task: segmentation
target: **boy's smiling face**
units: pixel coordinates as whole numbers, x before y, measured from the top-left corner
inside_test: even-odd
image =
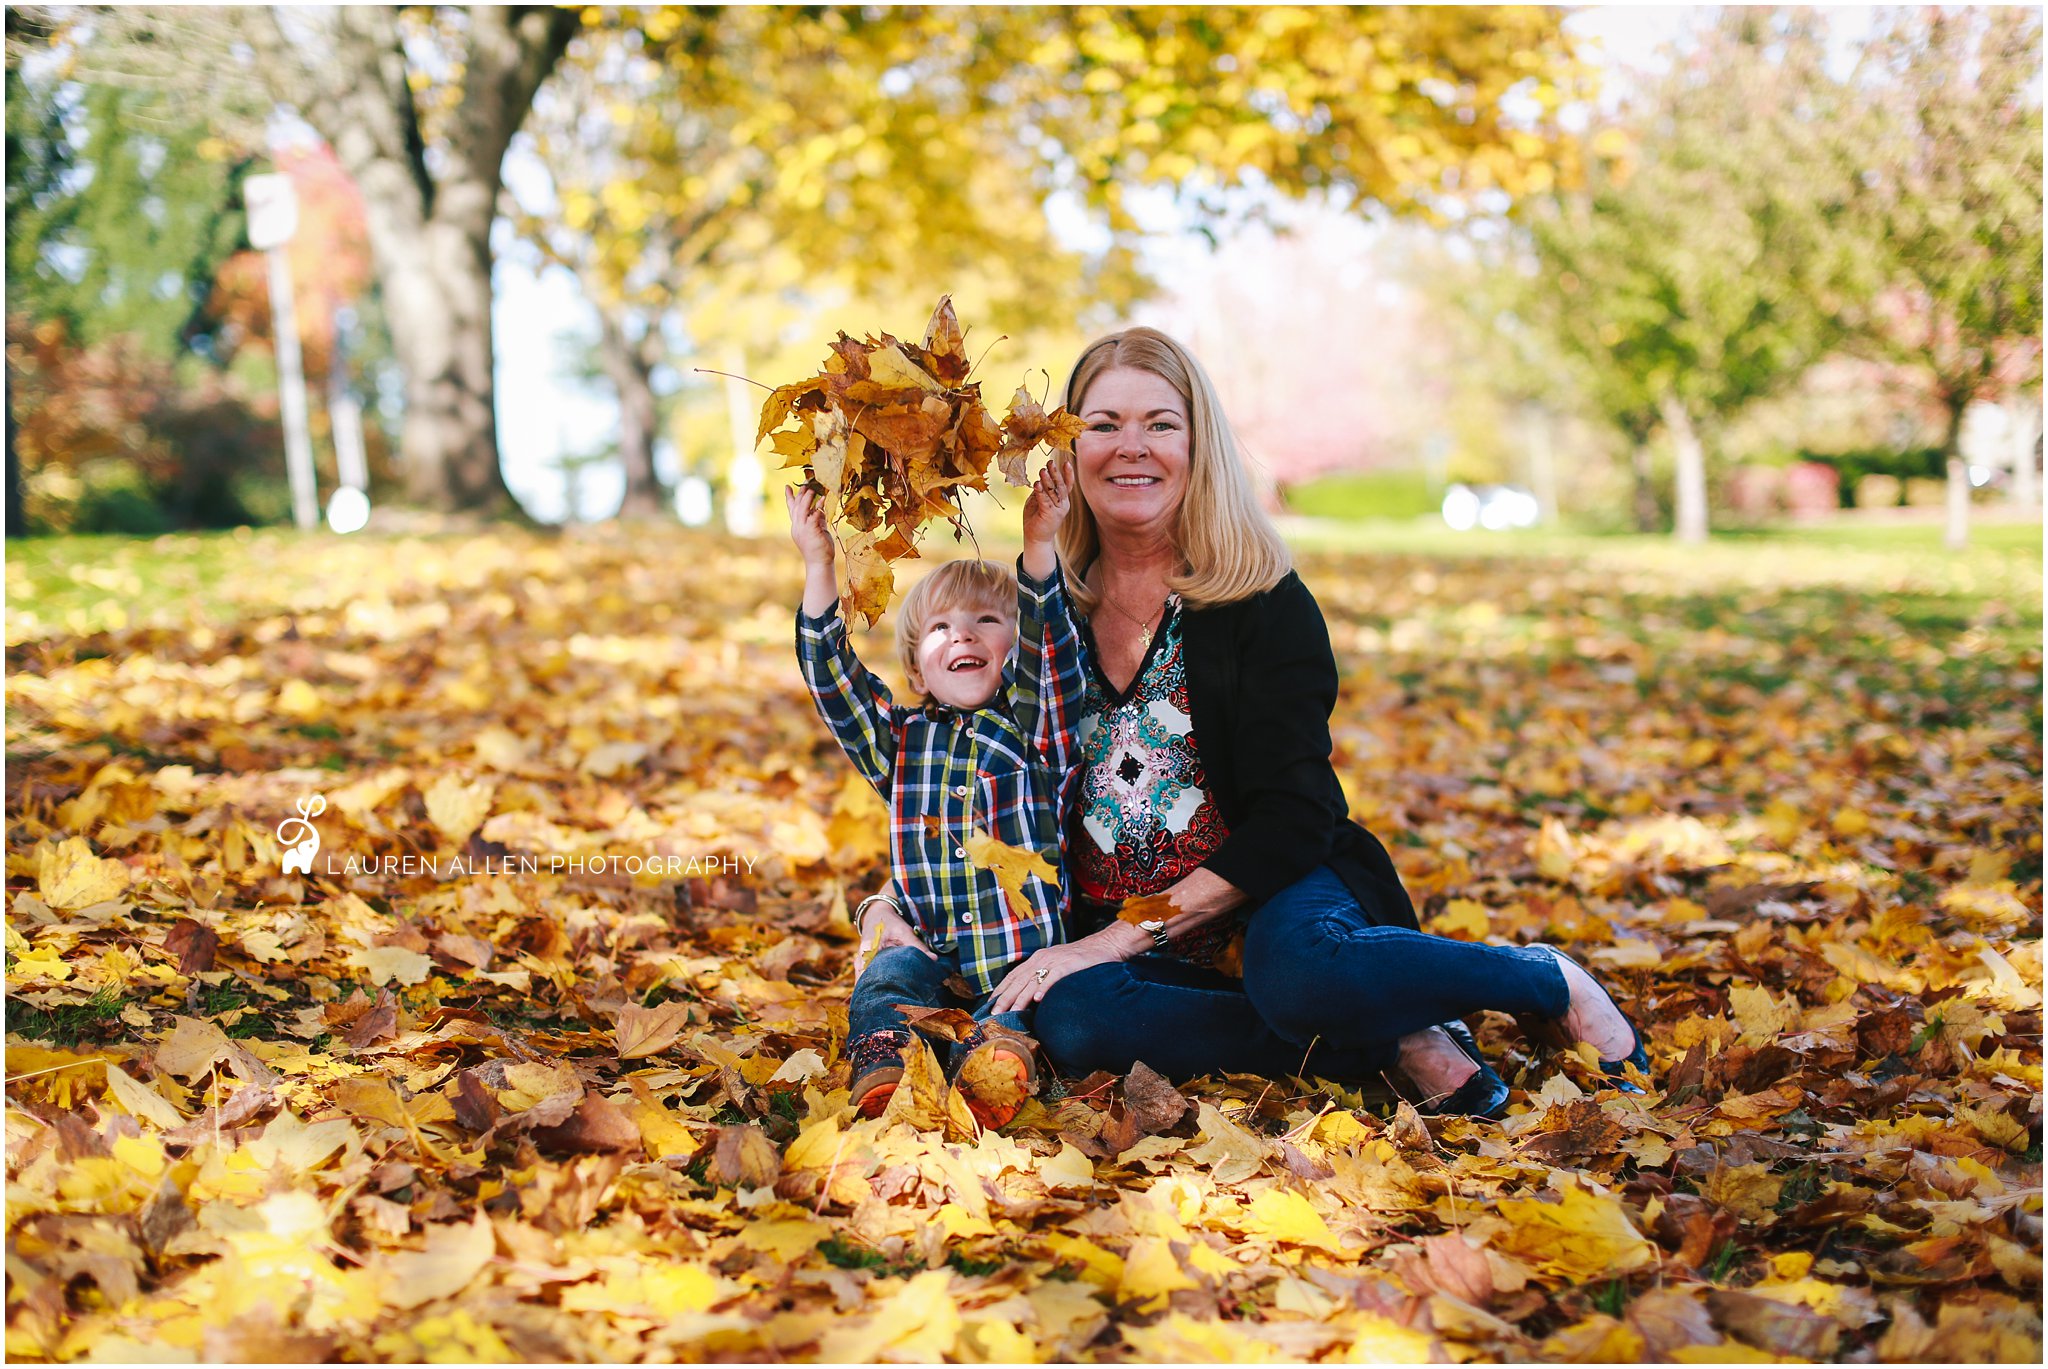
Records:
[[[1001,685],[1003,669],[1015,637],[1015,622],[991,610],[955,606],[933,614],[917,644],[917,672],[923,679],[911,681],[937,702],[967,711],[986,705]]]

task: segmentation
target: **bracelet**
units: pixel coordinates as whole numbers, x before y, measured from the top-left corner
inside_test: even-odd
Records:
[[[853,922],[858,936],[864,937],[863,919],[868,908],[875,903],[887,903],[899,917],[906,917],[905,912],[901,904],[888,894],[878,892],[865,897],[856,906],[853,916]]]

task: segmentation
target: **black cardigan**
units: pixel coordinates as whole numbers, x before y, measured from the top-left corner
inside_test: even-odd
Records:
[[[1353,819],[1331,762],[1330,717],[1338,694],[1338,673],[1321,610],[1297,573],[1291,572],[1271,589],[1235,603],[1184,612],[1183,637],[1192,729],[1210,788],[1230,833],[1204,866],[1246,894],[1253,907],[1325,864],[1345,882],[1373,923],[1417,928],[1415,911],[1384,846]]]

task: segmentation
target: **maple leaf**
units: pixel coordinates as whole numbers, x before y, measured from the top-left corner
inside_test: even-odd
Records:
[[[1163,893],[1126,897],[1118,908],[1117,919],[1134,925],[1148,921],[1168,921],[1183,914],[1184,910],[1173,902],[1170,895]]]
[[[846,545],[849,585],[842,598],[842,609],[849,622],[857,614],[870,627],[884,614],[893,596],[894,574],[887,558],[878,551],[876,541],[871,533],[860,533],[849,539]]]
[[[129,886],[131,872],[121,861],[97,857],[82,837],[71,837],[57,843],[46,843],[37,849],[37,882],[43,901],[52,908],[67,909],[83,908],[119,897]]]
[[[620,1060],[637,1059],[659,1054],[673,1045],[690,1023],[691,1017],[688,1003],[672,1000],[651,1009],[629,1004],[621,1009],[617,1020],[616,1039]]]
[[[970,860],[977,868],[992,871],[1008,899],[1011,908],[1020,918],[1032,917],[1032,907],[1024,893],[1024,880],[1034,875],[1049,885],[1058,886],[1058,871],[1040,852],[1020,849],[1002,842],[980,829],[971,829],[962,842]]]

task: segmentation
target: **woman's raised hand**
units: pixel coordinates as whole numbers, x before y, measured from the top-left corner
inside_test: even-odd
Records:
[[[789,513],[791,539],[799,550],[807,567],[831,568],[835,558],[835,543],[827,524],[823,507],[814,491],[799,485],[785,486],[785,502]]]

